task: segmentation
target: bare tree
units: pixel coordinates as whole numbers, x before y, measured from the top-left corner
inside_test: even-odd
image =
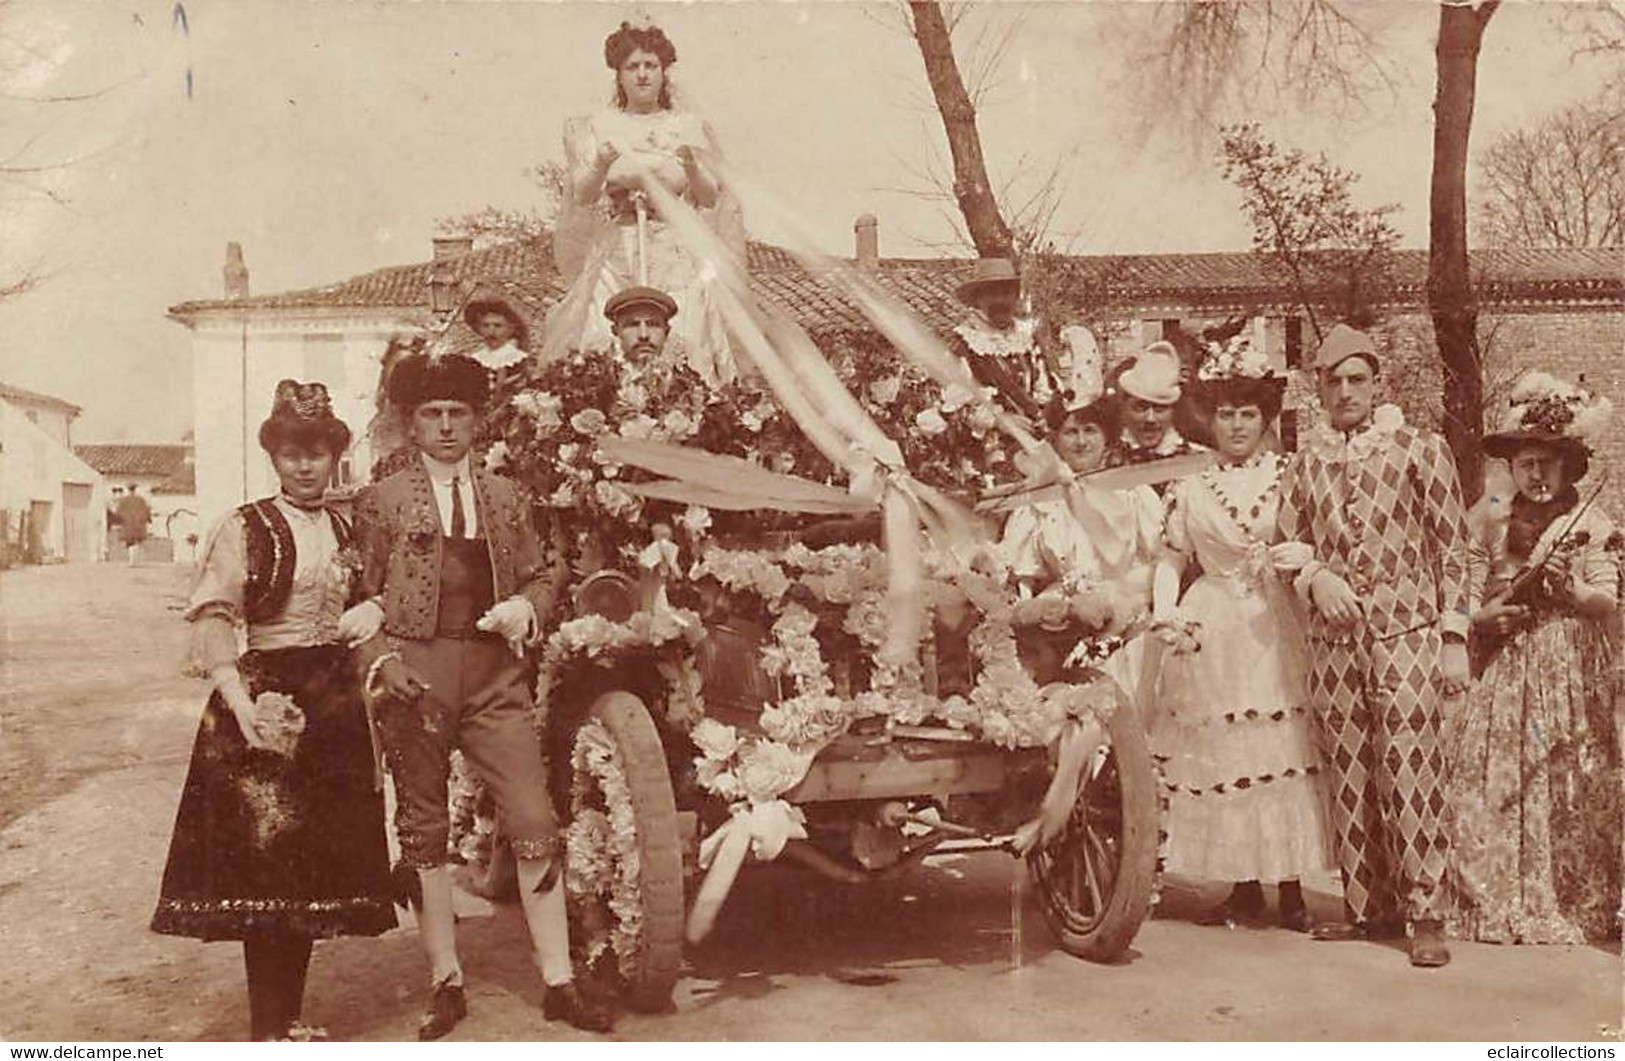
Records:
[[[1138,57],[1137,67],[1165,104],[1209,122],[1223,103],[1233,103],[1264,88],[1309,102],[1327,98],[1355,102],[1387,79],[1376,38],[1356,20],[1357,5],[1336,0],[1193,0],[1160,8],[1155,28]],[[1474,298],[1467,253],[1466,171],[1480,44],[1500,0],[1441,0],[1436,48],[1435,130],[1431,187],[1428,300],[1446,388],[1444,429],[1470,500],[1481,488],[1482,378]]]
[[[1444,434],[1454,454],[1467,502],[1475,502],[1482,488],[1483,457],[1479,448],[1483,430],[1484,386],[1475,292],[1470,273],[1466,192],[1466,176],[1479,54],[1485,31],[1501,0],[1483,0],[1477,3],[1449,0],[1441,5],[1436,48],[1435,127],[1430,191],[1428,301],[1444,377]]]
[[[918,45],[933,94],[946,133],[953,165],[953,192],[976,252],[985,257],[1013,257],[1012,232],[996,201],[984,158],[975,105],[962,77],[954,52],[949,24],[937,0],[909,0],[910,29]]]
[[[567,168],[556,160],[546,160],[524,171],[525,175],[540,193],[539,205],[515,208],[509,207],[486,206],[478,210],[441,218],[436,221],[436,229],[442,233],[471,236],[477,248],[514,240],[538,238],[551,230],[564,194]]]
[[[1614,247],[1625,243],[1625,117],[1607,96],[1566,107],[1533,126],[1504,133],[1479,157],[1481,183],[1478,204],[1479,235],[1486,244],[1511,246]]]
[[[1358,321],[1366,317],[1391,283],[1392,255],[1399,238],[1389,219],[1399,208],[1395,203],[1364,209],[1355,204],[1352,190],[1359,176],[1332,164],[1324,155],[1310,156],[1296,149],[1283,149],[1262,135],[1257,124],[1236,124],[1221,130],[1220,158],[1224,176],[1243,193],[1242,207],[1252,229],[1252,247],[1273,282],[1289,293],[1295,307],[1307,318],[1318,344],[1328,325],[1338,319]]]

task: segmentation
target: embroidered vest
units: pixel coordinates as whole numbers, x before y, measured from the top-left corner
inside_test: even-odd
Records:
[[[285,516],[272,499],[266,498],[240,506],[238,511],[244,518],[246,542],[244,600],[244,613],[249,622],[261,622],[275,617],[285,609],[291,592],[297,558],[292,531]],[[351,544],[351,528],[337,513],[328,509],[337,546],[343,550]]]

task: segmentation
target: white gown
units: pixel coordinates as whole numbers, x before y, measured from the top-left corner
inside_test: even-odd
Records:
[[[554,234],[554,259],[570,288],[548,316],[542,356],[544,362],[577,350],[614,352],[612,331],[602,311],[609,298],[626,287],[648,285],[666,292],[677,304],[665,351],[667,361],[686,364],[711,385],[723,384],[736,378],[737,370],[726,327],[714,297],[714,272],[690,253],[673,227],[657,216],[649,201],[641,245],[636,209],[614,179],[626,167],[617,161],[597,202],[587,207],[576,205],[568,190],[593,168],[600,143],[608,141],[635,158],[680,197],[688,198],[685,173],[677,152],[684,145],[712,152],[717,150],[709,129],[696,115],[680,110],[663,110],[646,115],[611,109],[566,122],[564,141],[569,178],[564,207]],[[716,206],[699,211],[729,254],[743,264],[746,244],[736,202],[721,188]]]
[[[1270,549],[1279,501],[1279,457],[1267,454],[1240,467],[1216,468],[1173,484],[1165,533],[1168,547],[1200,562],[1202,573],[1181,600],[1182,612],[1201,623],[1200,651],[1187,655],[1164,654],[1152,731],[1154,750],[1164,761],[1164,780],[1169,800],[1167,870],[1180,875],[1212,880],[1278,882],[1327,868],[1331,863],[1330,836],[1307,709],[1307,661],[1304,625],[1291,591],[1276,575]]]

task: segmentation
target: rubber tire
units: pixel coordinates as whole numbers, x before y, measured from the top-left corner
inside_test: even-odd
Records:
[[[629,692],[612,692],[601,695],[590,707],[587,716],[602,722],[617,746],[630,793],[638,839],[644,923],[642,951],[627,984],[627,999],[632,1008],[645,1012],[661,1012],[670,1008],[672,991],[682,968],[684,925],[684,890],[682,853],[675,802],[662,740],[642,700]]]
[[[1118,774],[1123,824],[1121,865],[1103,916],[1087,929],[1081,931],[1067,924],[1059,899],[1046,893],[1042,882],[1034,873],[1045,918],[1062,949],[1076,957],[1103,963],[1116,961],[1128,948],[1150,912],[1158,869],[1160,818],[1159,775],[1136,711],[1124,698],[1112,716],[1107,728]]]

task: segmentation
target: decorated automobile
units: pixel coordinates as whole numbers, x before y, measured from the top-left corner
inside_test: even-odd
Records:
[[[568,821],[566,879],[583,957],[620,980],[633,1005],[663,1007],[681,967],[682,946],[709,932],[742,864],[782,859],[849,884],[900,872],[945,845],[1000,848],[1023,859],[1060,945],[1078,956],[1106,962],[1126,950],[1154,900],[1158,842],[1158,784],[1119,649],[1134,631],[1092,621],[1080,603],[1092,588],[1078,583],[1027,594],[993,542],[995,525],[968,513],[977,496],[1005,493],[1021,478],[985,400],[965,400],[892,352],[870,348],[817,355],[829,374],[896,446],[890,485],[864,487],[830,459],[757,377],[717,387],[678,365],[578,353],[529,370],[511,383],[490,427],[489,465],[526,483],[568,559],[573,584],[568,613],[557,616],[538,652],[537,702],[557,800]]]

